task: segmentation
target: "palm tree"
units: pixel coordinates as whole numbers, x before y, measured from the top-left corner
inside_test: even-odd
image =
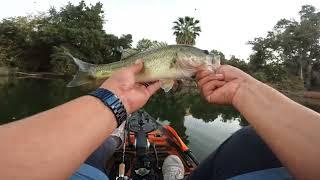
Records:
[[[193,17],[185,16],[184,18],[180,17],[179,16],[178,20],[173,22],[174,24],[173,28],[174,32],[173,34],[176,36],[176,42],[177,44],[181,44],[194,45],[196,37],[200,35],[199,34],[201,31],[201,29],[199,25],[200,21],[199,20],[195,20]]]

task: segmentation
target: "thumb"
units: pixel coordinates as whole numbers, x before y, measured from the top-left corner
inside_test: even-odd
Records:
[[[137,60],[134,65],[130,66],[128,69],[129,71],[135,74],[139,72],[143,69],[143,62],[141,60]]]

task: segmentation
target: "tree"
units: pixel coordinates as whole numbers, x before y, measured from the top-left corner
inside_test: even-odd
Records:
[[[200,35],[201,29],[199,25],[200,21],[199,20],[195,20],[193,17],[185,16],[184,18],[180,17],[179,16],[178,20],[173,22],[174,24],[173,28],[174,32],[173,34],[176,36],[176,43],[179,44],[195,45],[195,43],[196,37]]]
[[[210,51],[210,53],[216,56],[219,56],[220,58],[220,60],[221,64],[225,64],[226,63],[226,59],[224,53],[223,53],[220,51],[214,49]]]
[[[305,64],[301,63],[301,66],[305,65],[306,70],[306,74],[305,83],[307,88],[311,87],[312,74],[312,70],[313,66],[315,63],[320,61],[320,11],[316,12],[316,8],[310,5],[304,5],[299,13],[300,15],[300,26],[297,30],[299,35],[300,43],[300,45],[304,48],[301,48],[302,56],[303,57],[304,57]],[[300,73],[303,74],[302,72]],[[301,70],[302,71],[302,67]]]
[[[158,47],[163,45],[167,45],[167,43],[163,41],[159,41],[161,42],[155,40],[151,41],[151,40],[143,38],[144,39],[142,39],[138,41],[135,49],[141,52],[142,51],[144,51],[148,49],[153,46],[157,46]]]
[[[233,55],[232,55],[229,60],[226,61],[226,64],[228,64],[238,68],[248,73],[250,73],[248,63],[241,59],[237,58]]]
[[[320,12],[316,12],[315,7],[308,5],[304,5],[299,13],[300,15],[300,22],[292,21],[287,20],[282,23],[280,21],[281,27],[279,25],[275,28],[284,31],[277,36],[281,41],[280,45],[283,49],[282,53],[288,65],[294,63],[298,65],[298,72],[301,79],[305,81],[306,88],[310,88],[311,84],[311,78],[312,68],[315,62],[320,61],[320,45],[319,41],[320,37]]]
[[[14,66],[26,71],[51,71],[67,73],[70,69],[71,62],[60,53],[68,49],[74,56],[91,63],[108,63],[120,60],[121,54],[120,47],[125,48],[131,48],[132,36],[129,34],[118,37],[112,34],[108,34],[103,30],[104,18],[102,4],[98,2],[94,5],[87,6],[83,0],[76,5],[69,3],[65,6],[59,9],[51,8],[47,13],[43,13],[36,16],[18,17],[3,19],[0,23],[0,64],[10,66]]]
[[[270,51],[267,51],[267,47],[268,48],[266,45],[265,40],[264,38],[255,38],[254,41],[249,41],[249,45],[250,43],[254,52],[254,53],[250,55],[250,66],[254,69],[260,69],[267,64],[267,60],[270,59]]]
[[[82,0],[77,6],[70,3],[58,11],[52,8],[49,12],[50,14],[48,18],[49,23],[46,29],[45,33],[54,40],[56,46],[62,45],[67,48],[77,56],[77,57],[92,63],[108,63],[119,60],[120,56],[117,52],[120,47],[126,48],[131,47],[132,39],[132,35],[124,35],[119,38],[111,34],[106,34],[103,28],[104,20],[102,3],[96,3],[95,5],[87,6]]]
[[[0,38],[1,60],[3,65],[12,66],[33,70],[39,69],[44,66],[45,63],[48,62],[46,58],[43,58],[43,54],[47,53],[45,48],[46,46],[38,42],[39,37],[37,35],[41,26],[45,21],[41,15],[38,16],[15,17],[4,19],[0,22]],[[38,51],[34,50],[38,47]]]
[[[290,72],[299,75],[300,79],[304,81],[307,89],[311,87],[313,66],[316,62],[320,61],[320,12],[316,11],[315,7],[308,5],[304,5],[299,13],[300,17],[300,21],[283,19],[278,21],[273,30],[268,33],[267,37],[263,38],[257,38],[253,41],[248,43],[253,45],[254,52],[250,57],[250,64],[255,68],[259,69],[271,63],[281,64]]]
[[[144,39],[142,39],[137,42],[136,49],[139,51],[144,51],[153,45],[159,42],[155,41],[152,41],[148,39],[142,38]]]

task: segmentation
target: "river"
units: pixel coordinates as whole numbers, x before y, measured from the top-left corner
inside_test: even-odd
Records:
[[[144,108],[149,114],[165,123],[171,124],[182,138],[188,145],[195,155],[201,161],[213,151],[227,138],[234,132],[247,124],[246,120],[244,120],[236,110],[231,107],[211,105],[205,102],[196,91],[188,89],[187,90],[165,93],[160,91],[150,99]],[[24,79],[2,77],[0,80],[0,119],[1,124],[13,121],[44,111],[88,93],[95,88],[87,86],[74,88],[66,88],[67,81],[63,80]]]

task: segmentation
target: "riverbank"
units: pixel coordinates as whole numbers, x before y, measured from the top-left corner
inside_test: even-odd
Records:
[[[318,112],[320,112],[320,92],[316,91],[303,91],[295,92],[286,90],[282,90],[279,92],[281,92],[291,99],[314,110]]]
[[[266,82],[265,83],[271,86],[284,94],[291,99],[299,103],[315,110],[320,113],[320,91],[309,91],[305,89],[303,81],[302,81],[297,77],[291,77],[287,79],[286,79],[281,82],[276,82],[272,83]]]
[[[265,83],[279,91],[284,94],[291,99],[299,103],[315,110],[320,113],[320,91],[306,91],[301,80],[296,79],[284,81],[283,83]],[[191,93],[189,92],[197,93],[197,91],[195,91],[196,84],[192,81],[183,81],[183,83],[178,83],[181,84],[183,87],[178,86],[173,88],[173,91],[180,91],[180,93]]]
[[[308,107],[310,107],[320,113],[320,91],[305,91],[303,84],[300,80],[294,79],[290,79],[285,82],[279,83],[266,83],[284,94],[293,100]],[[68,82],[72,77],[70,75],[62,74],[47,72],[35,73],[31,73],[15,72],[15,79],[46,79],[50,80],[59,79],[63,79]],[[198,93],[195,82],[188,80],[181,80],[176,83],[172,90],[173,93],[188,94]],[[86,86],[82,86],[81,89],[93,89],[102,83],[97,81],[95,83],[91,83]],[[7,83],[10,76],[0,76],[0,84]]]

